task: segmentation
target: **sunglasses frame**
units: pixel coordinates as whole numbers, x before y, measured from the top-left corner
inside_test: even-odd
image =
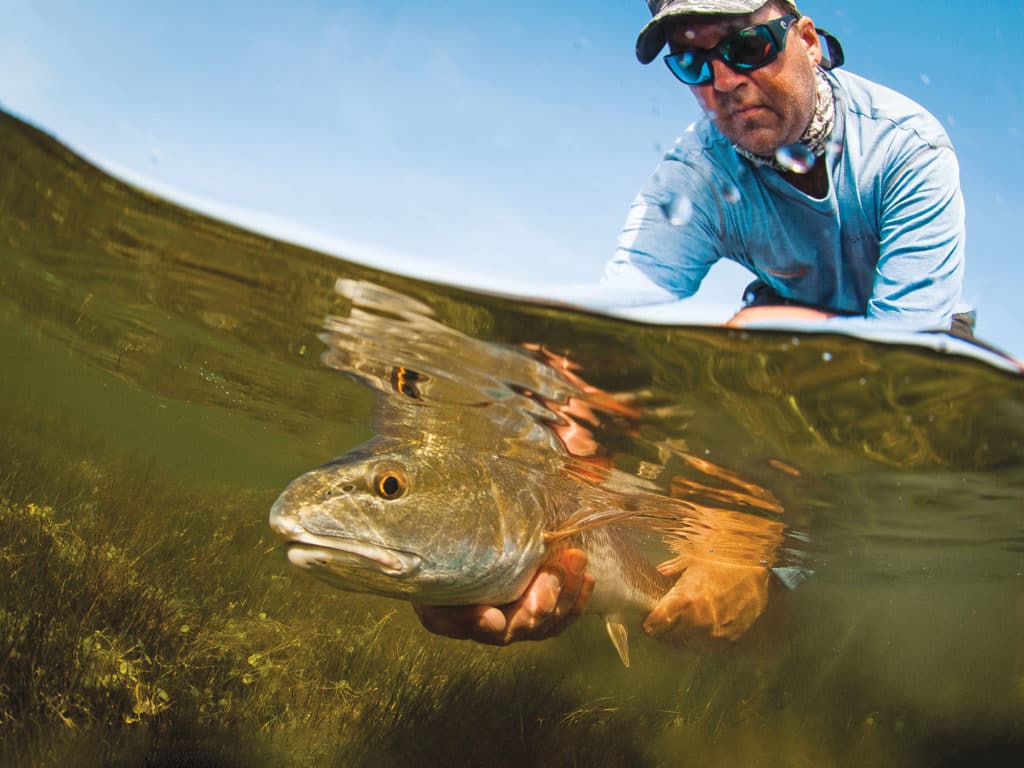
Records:
[[[734,71],[744,73],[759,69],[773,62],[785,49],[789,30],[799,18],[795,13],[787,15],[749,26],[728,35],[712,48],[705,50],[699,49],[667,54],[663,58],[670,71],[681,82],[689,86],[710,84],[714,79],[714,72],[711,61],[720,60]],[[766,42],[770,42],[771,50],[764,59],[753,65],[729,61],[730,49],[741,38],[755,33],[759,37],[763,37],[762,32],[766,32],[768,36]],[[700,63],[700,74],[696,80],[690,81],[684,77],[682,67],[676,63],[685,57]]]

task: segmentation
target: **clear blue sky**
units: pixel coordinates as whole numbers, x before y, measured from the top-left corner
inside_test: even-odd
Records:
[[[662,151],[699,115],[695,102],[658,61],[644,68],[633,56],[634,37],[650,16],[642,0],[608,3],[526,0],[514,3],[424,2],[194,2],[156,3],[0,0],[0,104],[108,165],[209,202],[258,211],[357,246],[359,255],[396,251],[414,274],[444,276],[448,265],[509,284],[596,282],[634,194],[653,169]],[[804,0],[800,10],[843,40],[848,69],[902,91],[931,110],[943,122],[958,149],[968,212],[968,300],[978,308],[980,336],[1024,356],[1021,227],[1024,223],[1024,88],[1024,47],[1019,38],[1024,2],[979,0],[974,3]],[[746,277],[738,268],[716,269],[698,302],[735,305]]]

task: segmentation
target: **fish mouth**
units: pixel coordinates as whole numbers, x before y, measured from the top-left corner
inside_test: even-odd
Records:
[[[355,539],[327,539],[317,536],[311,536],[286,542],[288,561],[298,567],[310,570],[324,570],[340,575],[351,572],[353,568],[369,570],[391,577],[406,578],[416,573],[423,559],[416,554]]]
[[[294,517],[281,512],[282,496],[273,506],[269,520],[271,529],[285,541],[289,560],[293,565],[310,570],[326,569],[333,572],[351,571],[353,567],[375,571],[391,577],[404,577],[413,575],[420,567],[422,559],[418,554],[358,538],[320,535],[308,532]]]

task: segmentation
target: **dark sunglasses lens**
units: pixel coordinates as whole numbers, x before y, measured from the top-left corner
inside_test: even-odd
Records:
[[[732,67],[744,70],[752,70],[770,63],[776,56],[778,51],[774,41],[769,31],[763,27],[755,27],[740,32],[730,38],[722,48],[723,59]]]
[[[694,52],[685,52],[664,57],[671,72],[683,83],[693,85],[707,82],[710,78],[710,68],[708,64],[706,55]]]

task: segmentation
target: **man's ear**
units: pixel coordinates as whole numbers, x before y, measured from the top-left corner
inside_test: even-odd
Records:
[[[795,24],[797,32],[806,47],[808,56],[813,67],[820,64],[822,60],[822,44],[817,33],[813,20],[805,15],[797,20]]]

